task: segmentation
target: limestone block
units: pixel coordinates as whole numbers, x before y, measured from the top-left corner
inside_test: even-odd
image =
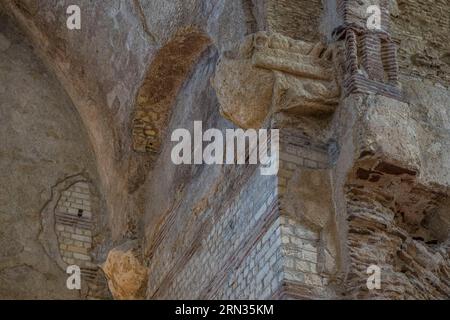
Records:
[[[108,285],[115,299],[127,300],[132,299],[139,299],[144,297],[148,277],[147,270],[140,262],[135,255],[136,242],[128,242],[111,250],[108,255],[106,262],[101,267],[105,274],[108,280]]]
[[[331,196],[331,189],[328,171],[324,170],[310,169],[297,169],[288,183],[287,193],[285,196],[283,203],[286,209],[288,215],[299,218],[308,227],[314,230],[321,230],[325,227],[333,212],[333,206]]]
[[[338,103],[340,91],[333,75],[332,52],[320,43],[316,45],[293,39],[274,33],[259,32],[248,37],[233,49],[225,53],[221,58],[218,64],[215,77],[212,82],[217,94],[222,115],[240,127],[247,128],[258,128],[269,114],[280,111],[284,111],[304,115],[320,115],[332,113]]]
[[[11,43],[4,35],[0,33],[0,52],[8,50],[11,45]]]

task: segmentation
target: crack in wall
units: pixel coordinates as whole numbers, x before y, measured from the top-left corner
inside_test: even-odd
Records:
[[[149,38],[153,44],[157,44],[158,42],[156,38],[150,31],[147,23],[145,14],[141,4],[139,0],[133,0],[133,3],[138,13],[140,21],[141,21],[142,27],[145,33]]]

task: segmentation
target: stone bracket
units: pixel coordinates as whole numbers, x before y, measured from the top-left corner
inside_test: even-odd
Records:
[[[247,128],[259,128],[267,117],[276,112],[286,112],[301,116],[320,116],[333,113],[339,101],[340,95],[340,90],[335,78],[334,66],[332,60],[332,50],[321,43],[314,44],[292,39],[276,33],[259,32],[248,37],[233,50],[223,54],[219,62],[213,83],[220,103],[222,115],[240,127]]]

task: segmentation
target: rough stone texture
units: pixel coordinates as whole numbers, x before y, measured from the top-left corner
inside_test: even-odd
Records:
[[[350,94],[363,93],[376,93],[398,99],[402,97],[398,81],[398,67],[396,47],[390,35],[389,0],[372,1],[332,0],[333,5],[326,9],[330,11],[335,11],[337,15],[331,22],[333,26],[332,32],[334,40],[343,47],[337,55],[341,57],[340,64],[342,69],[341,82],[346,96]],[[368,26],[366,9],[371,5],[377,5],[381,13],[380,29],[371,30]],[[333,17],[333,13],[328,13],[329,17]]]
[[[399,62],[401,74],[410,75],[431,80],[440,83],[448,88],[450,84],[450,44],[448,40],[448,31],[450,28],[450,7],[447,0],[439,0],[431,2],[424,0],[412,1],[399,0],[391,2],[394,3],[391,11],[393,36],[396,42],[400,44],[399,53]]]
[[[213,85],[215,87],[220,104],[222,115],[240,127],[247,128],[260,128],[268,115],[279,111],[306,115],[314,115],[319,116],[333,112],[339,100],[339,89],[336,83],[331,62],[332,55],[323,44],[319,43],[314,45],[280,35],[261,32],[248,37],[231,52],[226,52],[219,63]]]
[[[108,298],[104,276],[115,299],[207,298],[212,299],[326,299],[446,299],[450,296],[449,255],[450,129],[448,49],[449,5],[447,0],[377,1],[335,0],[331,1],[259,0],[78,1],[82,11],[82,30],[68,31],[65,10],[72,1],[2,0],[0,20],[0,96],[2,132],[0,197],[1,201],[0,298]],[[258,165],[173,165],[169,134],[180,127],[192,131],[194,120],[203,120],[203,128],[275,128],[280,130],[280,169],[275,176],[260,176]],[[64,265],[76,258],[83,259],[88,291],[75,295],[65,289]],[[364,26],[366,4],[381,4],[383,31],[371,32]],[[368,290],[366,269],[374,264],[381,268],[381,290]],[[91,216],[78,220],[78,194],[91,197]],[[11,20],[22,29],[28,40],[11,26]],[[59,208],[67,210],[64,222],[58,217]],[[89,193],[79,192],[84,184],[89,185]],[[33,43],[34,53],[24,43]],[[105,273],[95,267],[101,264]]]
[[[136,243],[132,242],[128,242],[111,250],[108,254],[106,261],[102,266],[102,269],[108,279],[108,284],[114,298],[116,299],[125,300],[138,299],[143,297],[146,289],[148,274],[147,276],[148,271],[137,258],[137,252]]]

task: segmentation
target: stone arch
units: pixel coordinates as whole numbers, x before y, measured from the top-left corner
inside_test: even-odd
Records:
[[[171,112],[171,108],[181,87],[193,66],[205,49],[210,45],[211,41],[209,37],[201,31],[195,28],[190,27],[177,32],[174,37],[159,50],[150,65],[141,87],[138,92],[136,99],[136,104],[133,116],[132,124],[133,150],[140,152],[149,152],[155,154],[159,152],[165,128],[170,118]]]

